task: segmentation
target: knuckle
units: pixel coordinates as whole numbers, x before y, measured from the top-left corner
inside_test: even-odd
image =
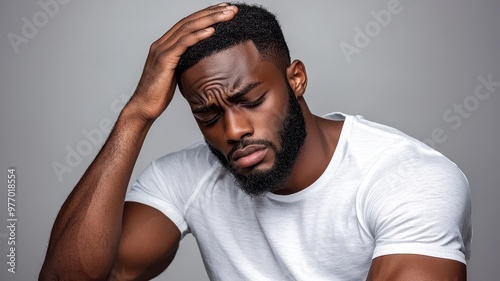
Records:
[[[188,35],[184,35],[180,37],[179,38],[176,43],[176,45],[187,47],[188,41]]]
[[[152,53],[156,50],[158,46],[158,42],[156,41],[154,42],[150,45],[149,52]]]
[[[215,20],[216,19],[217,19],[222,15],[224,14],[220,11],[216,11],[216,12],[209,14],[209,17]]]
[[[212,23],[213,23],[217,22],[219,18],[221,13],[219,12],[214,12],[212,13],[211,13],[205,16],[205,19],[211,22]]]
[[[148,55],[148,60],[154,61],[158,60],[156,59],[161,55],[160,51],[159,53],[156,49],[151,51],[150,52]]]
[[[150,45],[149,52],[153,54],[159,52],[159,51],[166,42],[168,42],[168,39],[164,40],[163,41],[161,37],[160,39],[157,40]]]

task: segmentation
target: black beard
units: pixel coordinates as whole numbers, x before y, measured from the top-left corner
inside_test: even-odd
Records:
[[[243,140],[234,146],[229,155],[233,152],[250,144],[262,144],[267,146],[275,152],[275,163],[270,169],[254,171],[247,175],[240,174],[233,166],[229,164],[226,157],[219,151],[207,143],[211,151],[219,161],[234,177],[236,183],[244,192],[253,197],[259,197],[269,192],[275,192],[283,189],[290,176],[295,163],[299,154],[300,150],[304,143],[307,134],[305,126],[305,122],[300,105],[289,85],[287,85],[289,97],[287,111],[284,119],[280,126],[278,134],[281,150],[278,150],[275,145],[266,140]]]

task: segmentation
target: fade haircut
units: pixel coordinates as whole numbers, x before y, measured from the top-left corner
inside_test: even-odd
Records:
[[[284,36],[276,16],[261,6],[257,5],[250,5],[242,3],[230,3],[238,7],[238,12],[232,20],[218,23],[214,25],[215,31],[213,35],[188,48],[186,52],[181,57],[175,72],[178,83],[182,74],[188,69],[204,58],[244,42],[249,41],[253,42],[262,59],[268,61],[272,61],[278,69],[284,71],[290,64],[290,56],[288,47],[285,41]]]

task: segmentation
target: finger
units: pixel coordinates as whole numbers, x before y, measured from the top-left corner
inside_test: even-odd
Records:
[[[226,3],[222,3],[217,5],[211,6],[199,11],[192,14],[184,18],[178,22],[154,43],[158,46],[163,44],[166,40],[173,40],[177,39],[180,35],[179,34],[179,30],[186,30],[186,27],[193,26],[191,25],[192,21],[197,22],[198,19],[206,17],[212,15],[212,21],[202,22],[207,25],[197,25],[196,27],[200,30],[205,28],[218,22],[231,19],[237,11],[237,8]],[[174,34],[178,34],[177,38],[171,38]],[[217,15],[219,16],[214,16],[214,14]]]
[[[174,30],[173,28],[171,34],[166,41],[174,41],[178,38],[186,33],[192,32],[198,30],[200,30],[213,25],[219,22],[225,21],[229,20],[233,18],[237,11],[237,7],[228,5],[229,6],[223,6],[222,10],[220,6],[210,10],[203,11],[203,13],[194,15],[187,18],[186,20],[180,21],[178,26]]]
[[[185,17],[176,23],[165,35],[169,35],[176,30],[186,22],[189,21],[205,16],[211,13],[214,13],[218,11],[222,11],[228,9],[233,9],[236,7],[226,3],[222,3],[214,5],[193,13],[192,14]]]
[[[220,22],[227,21],[233,19],[236,13],[236,9],[226,9],[228,10],[219,11],[209,14],[203,17],[197,18],[186,22],[169,37],[164,43],[173,42],[177,41],[181,37],[193,32],[204,29],[213,25]]]
[[[213,34],[214,29],[211,26],[215,23],[219,22],[222,20],[229,20],[233,18],[235,14],[233,10],[224,10],[204,16],[204,17],[188,22],[181,27],[176,34],[173,35],[159,46],[155,46],[154,53],[160,54],[166,51],[171,52],[175,50],[174,54],[180,56],[188,47],[192,46]]]
[[[163,46],[167,49],[158,52],[163,65],[165,65],[169,70],[174,71],[178,63],[180,58],[188,48],[209,37],[216,31],[213,27],[207,27],[207,28],[190,33],[180,37],[175,43],[170,46]]]

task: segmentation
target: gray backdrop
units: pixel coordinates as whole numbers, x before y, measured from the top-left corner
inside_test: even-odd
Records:
[[[278,1],[262,0],[262,4],[278,14],[293,57],[302,59],[308,68],[309,82],[306,98],[313,112],[321,115],[333,111],[362,115],[366,118],[393,126],[435,147],[460,166],[469,179],[472,193],[474,234],[469,272],[470,280],[496,280],[499,262],[500,183],[500,133],[498,129],[500,98],[500,0],[465,1],[413,1],[409,0],[343,1]],[[5,1],[0,4],[1,67],[0,138],[0,215],[0,280],[35,280],[42,263],[51,226],[62,203],[97,152],[124,102],[132,93],[139,78],[149,45],[179,19],[194,11],[216,2],[212,1],[123,1],[30,0],[26,1]],[[154,158],[202,139],[185,101],[177,94],[169,109],[155,124],[149,134],[134,171],[133,178]],[[194,238],[188,236],[181,244],[181,248],[173,264],[158,280],[207,280]],[[11,234],[7,227],[7,170],[15,166],[17,175],[16,200],[16,274],[7,271],[8,238]]]

